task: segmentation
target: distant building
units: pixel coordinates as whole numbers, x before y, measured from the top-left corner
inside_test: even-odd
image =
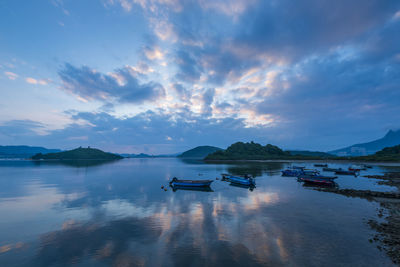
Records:
[[[367,152],[365,148],[361,147],[351,147],[350,152],[351,155],[356,156],[362,156],[367,155]]]

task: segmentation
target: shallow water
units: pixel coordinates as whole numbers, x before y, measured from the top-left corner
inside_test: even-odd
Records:
[[[368,241],[375,234],[366,223],[369,219],[381,220],[377,217],[378,203],[314,190],[304,186],[292,177],[280,177],[280,171],[293,163],[285,162],[218,164],[204,164],[198,161],[162,158],[158,159],[128,159],[102,164],[94,162],[73,162],[62,164],[56,162],[0,161],[0,266],[62,266],[72,264],[78,266],[392,266],[390,259],[372,243]],[[206,179],[213,179],[226,172],[237,174],[250,173],[256,177],[257,187],[252,191],[216,179],[212,185],[212,192],[181,190],[161,190],[171,177]],[[340,188],[350,188],[389,191],[393,188],[376,184],[376,180],[361,177],[341,176],[336,180]],[[385,171],[399,171],[399,166],[376,166],[361,174],[379,174]],[[348,167],[349,163],[331,163],[330,167]],[[297,163],[292,164],[311,167],[311,163]]]

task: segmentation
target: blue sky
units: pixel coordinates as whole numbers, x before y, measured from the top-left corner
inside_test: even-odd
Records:
[[[213,145],[223,147],[237,141],[251,141],[274,144],[287,149],[331,150],[355,143],[372,140],[382,136],[390,129],[400,129],[400,0],[340,0],[336,1],[304,0],[300,1],[280,0],[185,1],[177,0],[95,0],[88,1],[56,0],[27,1],[14,0],[0,0],[0,145],[24,144],[66,149],[88,145],[115,152],[146,153],[175,153],[199,145]]]

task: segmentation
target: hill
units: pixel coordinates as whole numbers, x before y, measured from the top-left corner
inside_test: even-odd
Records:
[[[356,157],[353,157],[358,160],[373,161],[400,161],[400,145],[395,145],[397,146],[387,147],[379,151],[372,155]]]
[[[288,150],[287,153],[288,151],[291,155],[296,156],[296,155],[303,156],[318,157],[325,158],[329,158],[336,157],[333,155],[328,153],[315,151],[297,150]]]
[[[194,148],[182,153],[177,157],[184,158],[204,158],[208,155],[214,153],[214,152],[222,150],[222,149],[217,147],[211,146],[199,146],[195,148]]]
[[[45,154],[39,153],[33,156],[32,159],[37,160],[43,159],[46,160],[110,160],[123,159],[120,155],[104,152],[98,149],[94,149],[89,147],[85,148],[80,147],[80,148],[62,152]]]
[[[395,131],[391,130],[384,136],[385,137],[370,142],[357,144],[344,148],[328,152],[329,153],[339,156],[361,156],[373,154],[378,151],[382,150],[386,147],[390,147],[395,146],[400,144],[400,130]]]
[[[260,160],[279,159],[283,159],[292,158],[290,153],[284,151],[278,147],[270,144],[263,146],[259,144],[252,142],[249,143],[237,142],[228,147],[226,150],[221,150],[217,151],[212,154],[208,155],[204,160]]]
[[[49,149],[42,147],[22,146],[0,146],[0,158],[29,158],[36,154],[41,153],[43,154],[48,153],[52,153],[61,152],[61,150],[57,149]]]

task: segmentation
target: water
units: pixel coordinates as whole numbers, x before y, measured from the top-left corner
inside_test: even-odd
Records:
[[[67,265],[84,266],[392,266],[390,259],[372,243],[368,241],[376,233],[366,224],[369,219],[381,220],[377,217],[378,203],[334,194],[316,191],[297,182],[296,178],[280,176],[279,171],[292,163],[279,163],[203,164],[197,161],[186,161],[165,158],[161,159],[128,159],[102,164],[94,162],[71,162],[67,164],[23,161],[0,161],[0,266],[63,266]],[[161,191],[161,185],[167,185],[170,178],[174,176],[185,178],[213,179],[226,172],[237,174],[251,173],[256,176],[257,187],[252,191],[217,180],[212,185],[213,192],[178,190]],[[361,177],[341,176],[337,180],[340,187],[389,191],[393,188],[376,184],[376,180]],[[400,170],[395,166],[375,166],[363,174]],[[350,164],[334,163],[332,167],[346,167]],[[294,163],[311,167],[313,164]]]

